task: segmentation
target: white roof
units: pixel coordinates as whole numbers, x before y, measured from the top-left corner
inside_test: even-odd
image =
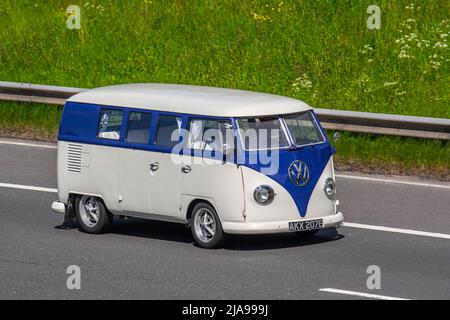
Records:
[[[115,85],[88,90],[70,97],[67,101],[79,102],[102,105],[136,108],[180,113],[224,117],[238,117],[271,115],[295,113],[310,110],[310,106],[301,101],[283,96],[240,90],[211,87],[167,84],[150,84],[140,83],[136,84]]]

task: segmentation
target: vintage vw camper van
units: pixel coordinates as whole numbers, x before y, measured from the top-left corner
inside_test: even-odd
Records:
[[[303,102],[282,96],[230,89],[181,85],[151,84],[129,84],[92,89],[73,96],[65,104],[58,135],[58,200],[52,204],[53,211],[76,216],[81,230],[90,233],[105,233],[112,224],[114,215],[153,219],[182,223],[191,228],[193,237],[200,247],[211,248],[220,246],[226,234],[255,234],[293,232],[300,235],[313,234],[321,229],[339,227],[343,220],[343,214],[338,210],[333,163],[334,150],[320,125],[312,108]]]

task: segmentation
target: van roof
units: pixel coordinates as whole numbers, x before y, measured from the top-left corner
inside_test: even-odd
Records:
[[[116,85],[91,89],[75,95],[68,99],[69,102],[77,102],[111,106],[117,106],[180,113],[223,117],[246,117],[285,114],[307,111],[312,108],[305,103],[295,99],[277,95],[240,90],[214,87],[168,84],[137,83],[133,84]]]

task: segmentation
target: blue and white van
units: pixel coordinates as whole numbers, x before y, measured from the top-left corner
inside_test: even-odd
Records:
[[[75,215],[82,231],[90,233],[105,233],[112,224],[114,215],[153,219],[182,223],[191,228],[193,237],[200,247],[210,248],[220,246],[226,234],[256,234],[294,232],[300,235],[313,234],[321,229],[339,227],[344,218],[337,205],[333,159],[334,151],[310,106],[298,100],[281,96],[238,90],[196,86],[157,84],[129,84],[92,89],[73,96],[65,104],[58,135],[58,200],[51,205],[55,212]]]

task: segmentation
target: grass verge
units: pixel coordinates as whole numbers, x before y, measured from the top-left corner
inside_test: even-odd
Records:
[[[337,154],[335,159],[337,169],[343,171],[356,171],[373,174],[400,175],[411,175],[437,178],[444,181],[450,181],[450,142],[446,141],[419,139],[385,136],[379,136],[364,134],[357,134],[342,132],[340,141],[336,143]]]
[[[343,171],[356,171],[368,173],[424,176],[433,177],[446,181],[450,181],[450,142],[430,140],[382,136],[376,136],[364,134],[355,134],[342,132],[340,141],[336,143],[337,154],[335,158],[336,169]],[[53,106],[27,104],[11,102],[0,102],[0,135],[4,137],[29,139],[45,141],[55,141],[62,108]],[[334,136],[329,131],[329,137]]]
[[[38,104],[30,104],[4,101],[0,101],[0,135],[4,137],[29,139],[43,141],[56,141],[57,133],[62,110],[62,107]]]

